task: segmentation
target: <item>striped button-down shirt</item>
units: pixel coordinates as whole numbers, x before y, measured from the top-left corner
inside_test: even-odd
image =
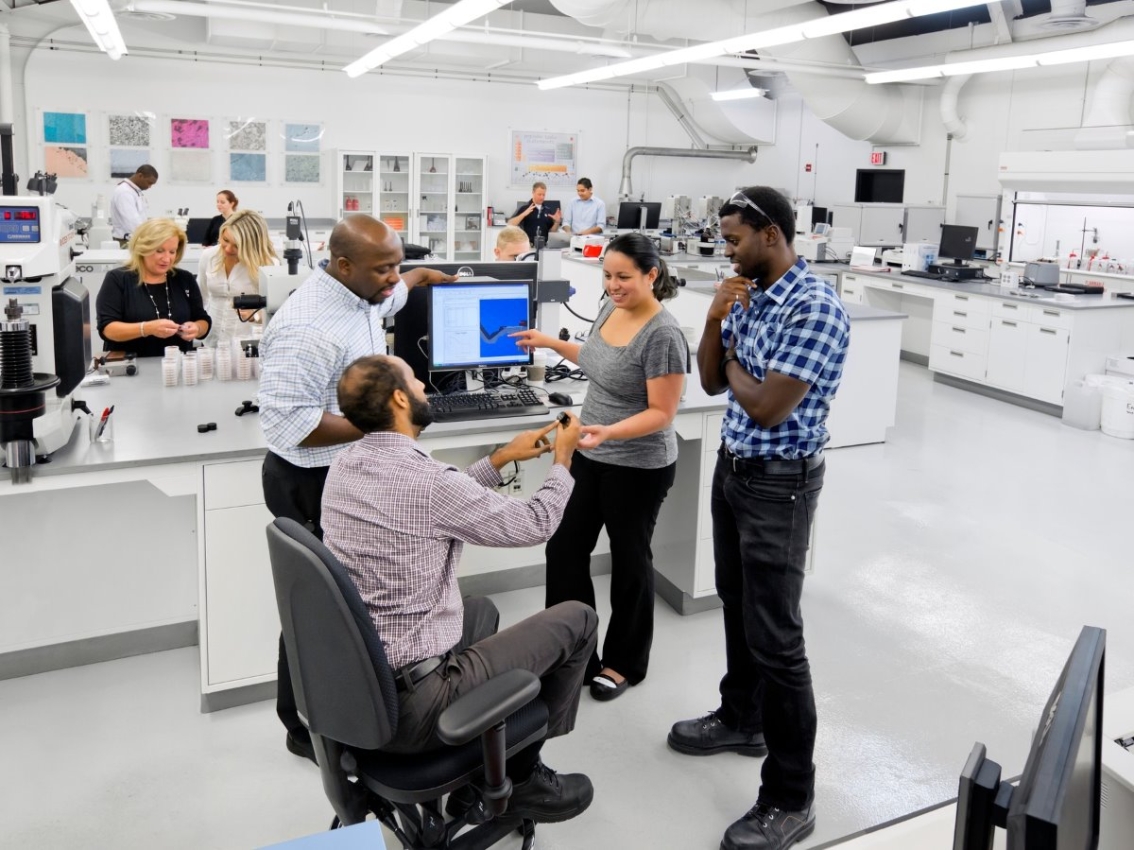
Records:
[[[305,448],[298,445],[317,428],[325,411],[339,416],[337,384],[345,368],[358,357],[387,353],[383,319],[397,312],[406,303],[408,289],[400,280],[391,296],[378,304],[367,303],[321,269],[316,269],[270,320],[260,346],[261,374],[259,389],[260,421],[270,450],[291,463],[306,468],[329,466],[344,445]]]
[[[346,568],[366,605],[394,669],[446,652],[458,642],[462,634],[463,606],[457,583],[457,570],[464,543],[505,548],[529,546],[547,541],[558,526],[574,484],[568,469],[554,464],[544,484],[527,500],[512,498],[490,489],[502,482],[499,474],[486,457],[463,472],[431,458],[413,439],[395,432],[371,433],[339,454],[329,471],[321,505],[325,544]]]
[[[722,426],[722,439],[728,450],[743,458],[796,459],[817,454],[829,440],[825,422],[840,381],[849,341],[849,321],[842,303],[828,282],[813,275],[801,257],[781,278],[765,290],[754,290],[747,312],[737,303],[722,325],[722,340],[726,350],[734,341],[740,366],[762,382],[770,370],[810,385],[806,395],[784,422],[766,430],[750,418],[729,390],[727,407]]]

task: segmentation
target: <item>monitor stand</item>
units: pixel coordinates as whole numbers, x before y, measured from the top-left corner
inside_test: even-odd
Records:
[[[952,279],[961,280],[967,280],[983,277],[983,269],[978,266],[973,266],[962,263],[935,263],[929,265],[928,271],[933,274],[939,274]]]

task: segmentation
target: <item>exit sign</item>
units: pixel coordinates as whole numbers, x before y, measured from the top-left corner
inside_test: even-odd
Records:
[[[870,163],[874,166],[886,165],[886,152],[882,151],[872,151],[870,157]]]

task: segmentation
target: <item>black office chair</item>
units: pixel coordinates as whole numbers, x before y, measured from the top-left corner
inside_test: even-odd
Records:
[[[310,730],[325,792],[336,814],[330,828],[361,823],[371,812],[410,850],[445,847],[454,850],[483,850],[517,829],[524,837],[523,850],[531,850],[535,823],[506,815],[511,784],[504,772],[506,758],[547,735],[547,706],[537,698],[541,683],[531,671],[512,670],[491,679],[450,705],[440,717],[438,735],[449,746],[421,754],[391,754],[380,751],[396,733],[399,705],[392,669],[368,612],[346,570],[319,540],[296,521],[279,517],[267,529],[268,545],[277,601],[298,709]],[[442,796],[465,786],[467,813],[446,822],[440,808]]]

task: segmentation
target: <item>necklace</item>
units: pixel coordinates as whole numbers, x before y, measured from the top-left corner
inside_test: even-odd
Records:
[[[172,304],[170,296],[168,276],[164,282],[166,295],[167,313],[167,318],[172,320]],[[143,282],[143,287],[153,306],[158,319],[162,318],[155,299],[149,288],[150,284]]]

